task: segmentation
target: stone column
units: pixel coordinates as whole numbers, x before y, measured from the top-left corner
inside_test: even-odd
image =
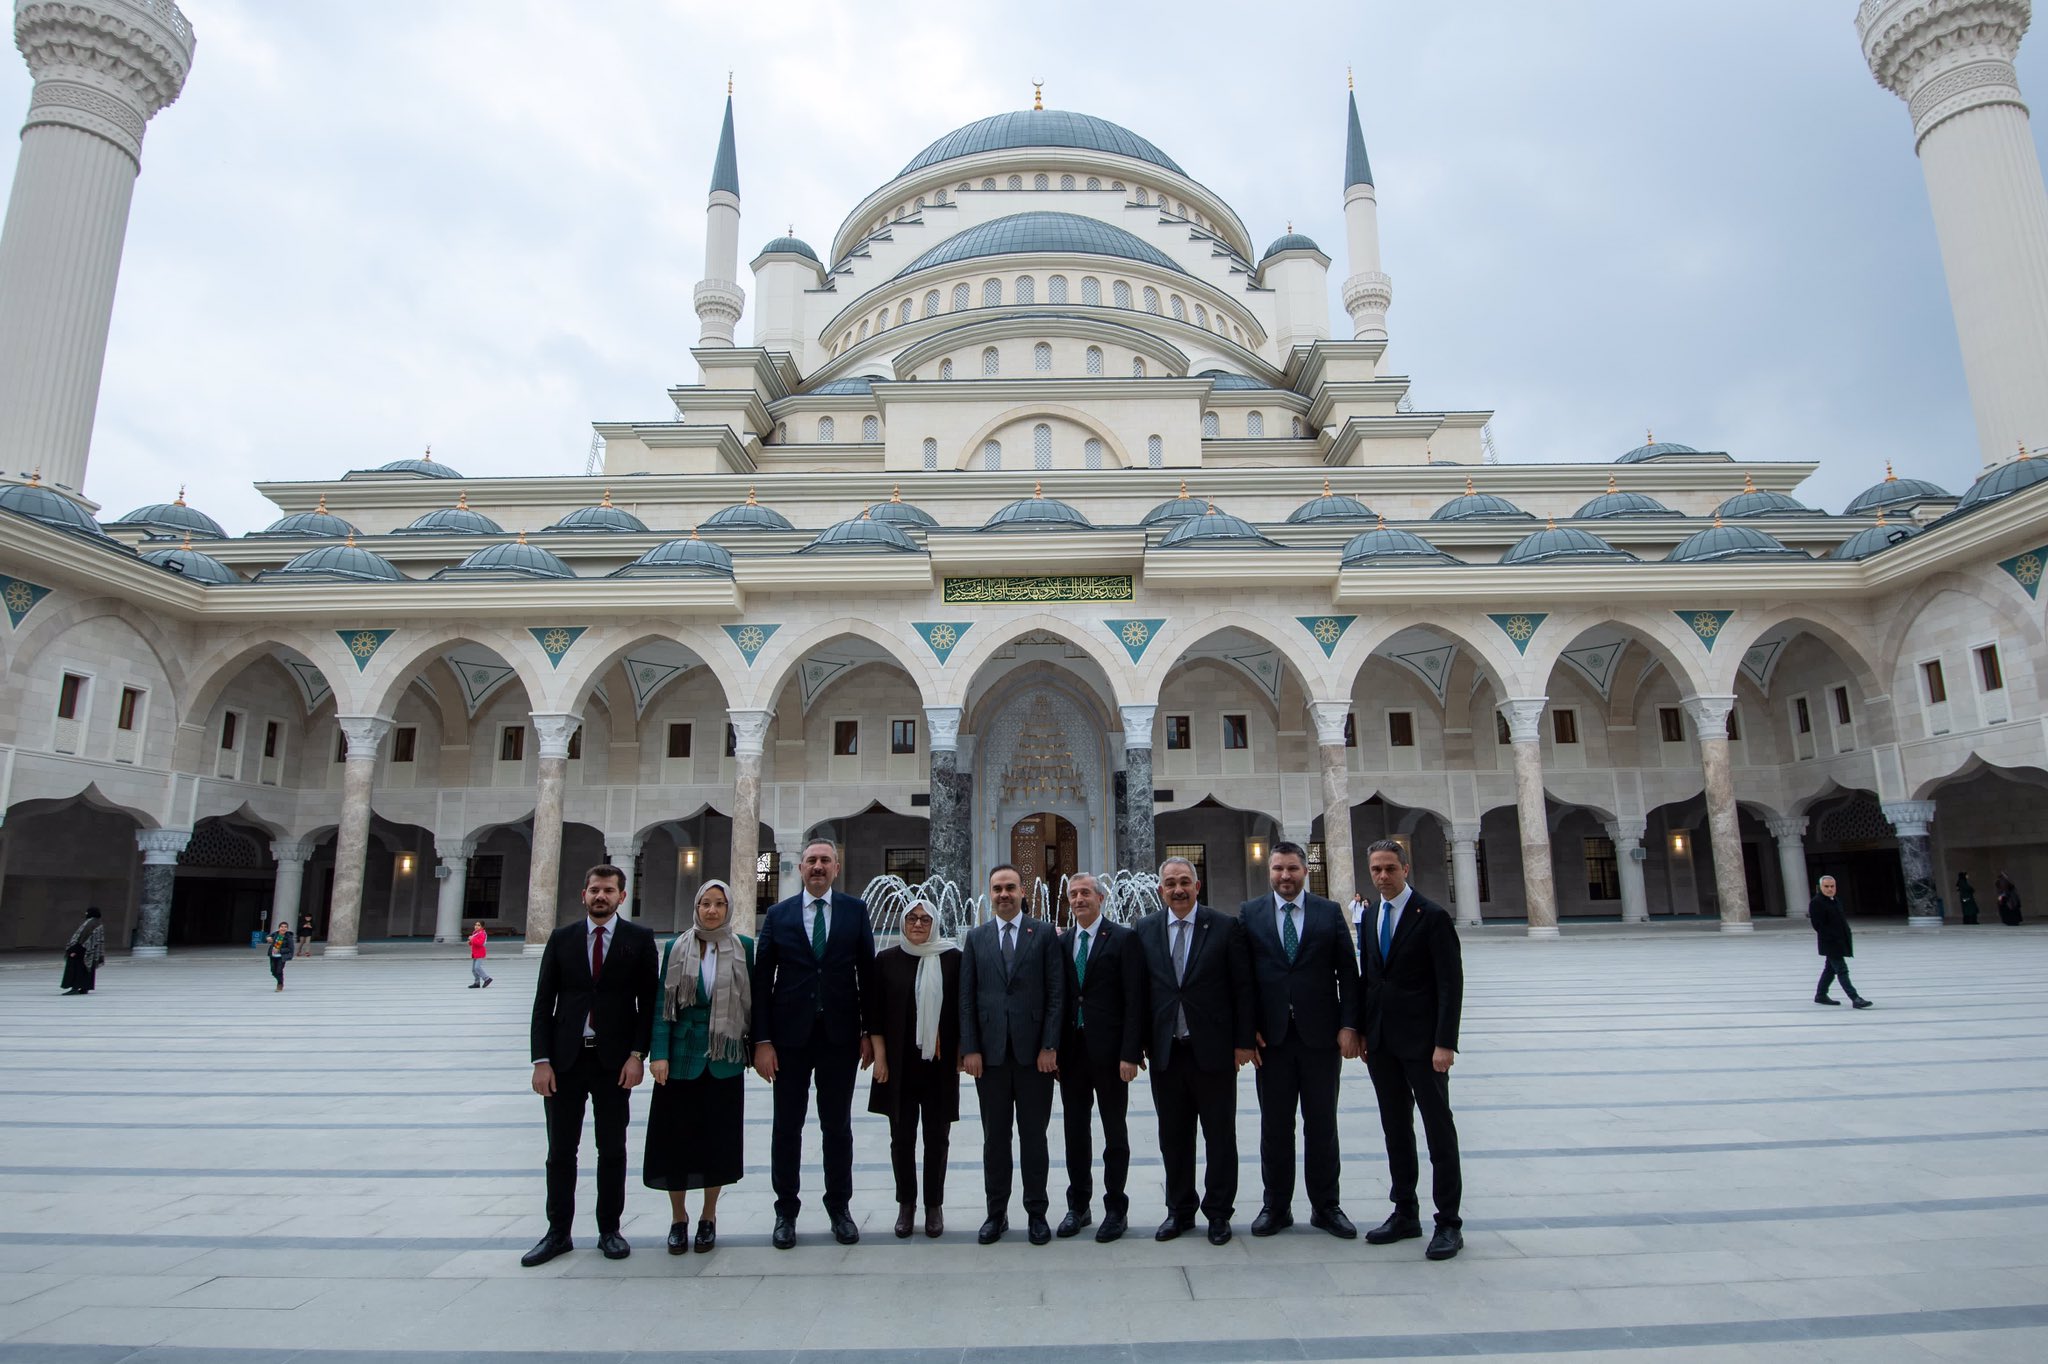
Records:
[[[924,710],[927,725],[929,760],[928,876],[956,884],[964,895],[971,891],[973,837],[971,779],[958,768],[958,738],[963,709],[956,706],[927,706]]]
[[[1309,706],[1317,734],[1323,808],[1325,874],[1329,895],[1341,905],[1347,905],[1359,885],[1353,846],[1349,789],[1348,751],[1344,741],[1344,727],[1352,706],[1348,700],[1311,702]]]
[[[132,953],[134,957],[164,957],[167,953],[168,927],[171,914],[178,858],[189,842],[192,831],[181,829],[140,830],[135,838],[143,857],[141,900],[137,933]]]
[[[1802,839],[1808,822],[1804,817],[1771,818],[1766,825],[1777,843],[1787,918],[1794,918],[1801,914],[1815,892],[1815,885],[1809,877]]]
[[[470,860],[474,853],[475,845],[467,839],[444,845],[437,840],[437,853],[441,862],[434,873],[439,882],[437,903],[435,937],[437,943],[459,942],[466,938],[462,917],[466,899],[466,883]]]
[[[1646,830],[1644,820],[1610,822],[1605,827],[1615,846],[1622,908],[1623,923],[1645,923],[1649,920],[1643,863],[1638,856]]]
[[[41,467],[45,481],[74,496],[82,494],[118,274],[147,121],[179,95],[189,70],[195,41],[188,21],[168,0],[17,0],[15,39],[35,79],[0,243],[0,468],[13,472]]]
[[[733,921],[737,933],[752,935],[756,924],[761,786],[765,742],[775,711],[764,709],[729,709],[728,718],[735,733],[735,772],[732,804],[731,855],[733,901]]]
[[[295,929],[302,898],[304,871],[312,853],[310,844],[299,841],[273,841],[270,851],[277,865],[269,923],[273,928],[280,922],[292,924]]]
[[[335,870],[324,956],[351,957],[358,955],[358,935],[365,878],[375,772],[381,744],[394,722],[378,716],[342,716],[337,719],[346,740],[342,808],[337,832]]]
[[[1866,60],[1879,83],[1907,102],[1932,209],[1984,464],[1987,468],[2011,457],[2017,443],[2035,446],[2048,435],[2048,252],[2048,193],[2013,61],[2032,14],[2030,0],[1865,0],[1856,21]]]
[[[1498,707],[1508,721],[1512,741],[1528,937],[1554,939],[1560,936],[1550,842],[1548,833],[1541,744],[1541,723],[1548,697],[1509,698]]]
[[[1883,802],[1881,811],[1894,828],[1899,846],[1899,858],[1908,896],[1908,927],[1939,929],[1944,917],[1943,900],[1935,881],[1929,828],[1935,816],[1936,806],[1932,801]]]
[[[560,885],[563,806],[570,739],[582,723],[581,716],[567,713],[531,713],[538,742],[537,776],[527,897],[524,952],[532,955],[542,952],[557,922]]]
[[[1481,835],[1481,825],[1475,822],[1452,824],[1449,829],[1452,849],[1453,893],[1455,914],[1462,925],[1477,927],[1483,922],[1477,856],[1477,845]],[[1340,902],[1348,902],[1347,896]]]
[[[1733,786],[1727,720],[1736,700],[1735,696],[1684,696],[1680,701],[1698,736],[1721,930],[1725,933],[1753,932],[1737,804]]]
[[[626,873],[626,895],[619,912],[622,917],[631,918],[634,889],[639,871],[638,862],[642,841],[632,835],[613,835],[605,836],[606,859]]]
[[[1142,705],[1121,705],[1119,709],[1124,738],[1125,799],[1116,844],[1124,850],[1130,871],[1156,873],[1158,864],[1154,799],[1153,738],[1156,705]]]

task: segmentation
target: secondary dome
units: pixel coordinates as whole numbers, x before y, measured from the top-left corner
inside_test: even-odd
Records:
[[[870,505],[867,515],[872,519],[893,522],[899,525],[930,529],[937,527],[938,522],[933,516],[912,504],[902,501],[899,488],[894,488],[890,500]]]
[[[1963,495],[1958,505],[1958,510],[1966,510],[2002,499],[2048,478],[2048,460],[2029,458],[2023,456],[1998,466],[1981,476]]]
[[[917,546],[897,523],[878,521],[864,514],[858,518],[837,523],[827,528],[799,552],[916,552]]]
[[[1290,231],[1272,242],[1266,249],[1261,258],[1262,263],[1266,259],[1285,251],[1298,250],[1320,251],[1319,245],[1306,235]]]
[[[119,518],[112,524],[138,526],[149,530],[196,538],[217,539],[227,538],[224,530],[214,519],[185,503],[183,489],[173,503],[153,504],[138,508]]]
[[[1341,561],[1343,567],[1408,566],[1420,564],[1454,564],[1460,562],[1420,537],[1408,531],[1386,527],[1383,520],[1378,527],[1353,537],[1343,549]]]
[[[396,460],[379,466],[372,473],[406,474],[430,478],[447,478],[460,479],[462,475],[448,465],[433,461],[430,446],[422,458]]]
[[[333,581],[364,582],[397,582],[405,579],[397,568],[381,556],[351,544],[322,546],[299,555],[280,568],[263,572],[258,577],[289,576],[304,577]]]
[[[442,570],[436,577],[456,575],[496,576],[539,579],[574,578],[574,573],[561,559],[546,549],[526,543],[523,537],[517,540],[490,545],[476,551],[454,567]]]
[[[1953,496],[1944,489],[1928,481],[1915,478],[1900,479],[1894,475],[1888,462],[1886,479],[1862,492],[1847,505],[1844,515],[1868,515],[1881,509],[1934,500],[1950,500]]]
[[[871,394],[873,380],[869,377],[857,376],[834,380],[809,390],[806,396],[834,395],[856,395],[865,396]]]
[[[636,516],[612,505],[608,490],[599,505],[572,510],[541,533],[592,533],[645,534],[649,530]]]
[[[1144,161],[1184,176],[1186,172],[1154,144],[1119,125],[1094,116],[1071,111],[1034,109],[996,114],[952,131],[926,147],[897,173],[899,178],[945,161],[986,152],[1031,147],[1060,147],[1103,152]]]
[[[1672,563],[1696,563],[1765,558],[1810,558],[1805,552],[1786,546],[1771,536],[1749,527],[1716,524],[1691,536],[1671,551],[1665,561]]]
[[[1750,479],[1745,475],[1743,492],[1730,497],[1717,508],[1716,515],[1728,520],[1781,516],[1812,516],[1821,514],[1814,509],[1806,507],[1787,495],[1779,492],[1757,490]]]
[[[1670,517],[1684,514],[1666,506],[1645,494],[1612,490],[1612,484],[1609,491],[1585,503],[1575,514],[1575,519],[1614,519],[1634,517]]]
[[[1921,533],[1921,528],[1909,522],[1887,523],[1880,517],[1878,524],[1863,528],[1835,547],[1828,556],[1830,560],[1851,561],[1863,559]]]
[[[1160,549],[1183,547],[1241,547],[1250,548],[1275,547],[1275,543],[1264,536],[1249,522],[1234,515],[1219,511],[1211,504],[1199,515],[1181,520],[1160,541]]]
[[[694,536],[667,541],[649,550],[633,563],[615,572],[614,577],[715,577],[732,578],[734,574],[732,558],[722,547]]]
[[[1452,499],[1440,507],[1431,515],[1430,520],[1441,522],[1476,520],[1514,519],[1533,520],[1533,515],[1523,511],[1507,500],[1492,494],[1476,492],[1468,476],[1465,494]]]
[[[1688,445],[1674,442],[1658,442],[1652,433],[1646,432],[1646,443],[1619,456],[1616,462],[1626,464],[1652,462],[1669,457],[1680,456],[1698,456],[1703,453]]]
[[[1080,254],[1129,259],[1177,273],[1186,273],[1164,253],[1124,229],[1090,218],[1065,212],[1037,211],[1007,216],[966,229],[920,255],[898,273],[899,279],[929,268],[982,258],[1015,254]]]
[[[502,528],[490,518],[469,508],[464,494],[454,507],[434,509],[424,514],[408,525],[392,532],[403,535],[461,535],[502,534]]]
[[[93,518],[71,499],[35,482],[0,487],[0,507],[58,529],[102,539],[106,538]]]
[[[146,551],[140,556],[146,561],[203,585],[215,585],[240,582],[239,577],[223,563],[209,555],[193,549],[187,543],[177,548],[160,548]]]
[[[771,240],[762,247],[758,255],[791,254],[806,258],[816,263],[821,263],[813,248],[803,241],[792,236],[784,235]]]
[[[1246,375],[1214,369],[1207,369],[1194,377],[1212,379],[1212,391],[1253,390],[1262,390],[1269,387],[1257,379]]]
[[[1033,496],[1007,504],[992,515],[982,528],[989,531],[1044,530],[1090,530],[1092,526],[1081,512],[1064,502],[1043,496],[1041,487],[1035,485]]]
[[[1204,500],[1189,496],[1184,480],[1177,496],[1159,504],[1146,513],[1141,522],[1144,527],[1169,524],[1203,513],[1205,505]]]
[[[1504,554],[1499,562],[1504,565],[1587,561],[1634,561],[1636,556],[1613,546],[1596,534],[1573,528],[1559,528],[1553,525],[1520,540]]]
[[[1296,508],[1287,518],[1288,524],[1335,524],[1354,521],[1373,522],[1376,515],[1361,501],[1351,496],[1333,493],[1326,478],[1322,494]]]
[[[788,531],[793,529],[792,524],[780,514],[758,503],[754,490],[750,488],[746,502],[723,508],[713,514],[702,523],[701,530],[753,530]]]
[[[274,522],[258,535],[267,536],[290,536],[320,538],[345,538],[356,534],[356,528],[346,520],[327,512],[323,494],[313,511],[290,514]]]

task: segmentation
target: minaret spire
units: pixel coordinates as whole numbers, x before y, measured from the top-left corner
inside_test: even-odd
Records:
[[[1348,118],[1344,188],[1347,192],[1355,185],[1373,186],[1374,182],[1358,112],[1354,89],[1347,96]]]
[[[1345,306],[1352,319],[1355,340],[1387,340],[1386,314],[1392,302],[1391,280],[1380,268],[1376,189],[1362,131],[1354,87],[1347,92],[1347,112],[1344,202],[1348,264],[1352,272],[1342,285]],[[1347,69],[1347,87],[1352,83]]]
[[[703,277],[695,289],[694,304],[700,320],[700,347],[729,347],[734,345],[735,328],[745,304],[745,294],[738,281],[738,238],[740,218],[740,199],[731,77],[729,73],[723,122],[714,162],[708,199]]]

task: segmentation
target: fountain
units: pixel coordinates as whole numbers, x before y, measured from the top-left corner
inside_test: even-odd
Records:
[[[873,930],[878,937],[899,935],[902,917],[911,904],[922,901],[933,907],[937,934],[956,939],[990,915],[987,894],[965,895],[954,881],[936,877],[913,883],[889,873],[870,880],[861,895],[870,908]],[[1127,925],[1164,907],[1158,893],[1157,873],[1121,869],[1097,877],[1104,896],[1103,915],[1111,922]],[[1067,876],[1061,877],[1056,891],[1043,880],[1034,880],[1029,911],[1033,916],[1064,926]]]

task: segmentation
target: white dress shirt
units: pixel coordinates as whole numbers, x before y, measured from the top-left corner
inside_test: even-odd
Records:
[[[1391,923],[1384,931],[1388,941],[1397,932],[1401,915],[1414,892],[1412,884],[1405,887],[1402,892],[1390,902],[1382,900],[1380,910],[1376,918],[1375,931],[1376,936],[1382,933],[1380,921],[1391,914]]]

